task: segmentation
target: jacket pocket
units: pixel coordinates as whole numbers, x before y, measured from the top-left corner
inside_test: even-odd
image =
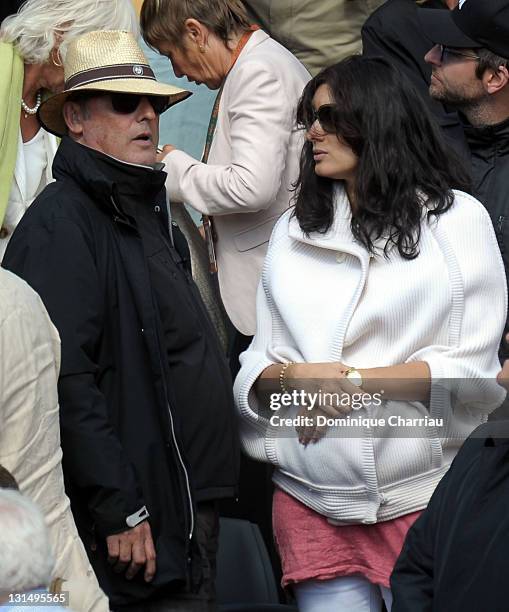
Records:
[[[234,242],[236,247],[239,252],[243,252],[248,251],[268,242],[274,226],[280,215],[274,215],[252,226],[248,229],[237,233],[234,237]]]
[[[273,432],[274,438],[266,442],[266,450],[268,458],[279,470],[303,483],[308,483],[320,487],[330,487],[336,490],[347,490],[357,487],[365,489],[368,478],[373,468],[372,453],[365,453],[366,445],[358,430],[356,431],[357,437],[346,437],[347,432],[332,427],[327,430],[326,435],[315,444],[310,444],[306,447],[299,443],[296,431],[293,427],[283,427]]]

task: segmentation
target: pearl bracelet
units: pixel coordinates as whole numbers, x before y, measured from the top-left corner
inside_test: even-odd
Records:
[[[286,362],[282,367],[279,376],[279,382],[281,390],[283,394],[287,394],[289,393],[285,386],[284,382],[285,378],[285,374],[287,369],[290,365],[294,365],[295,362]]]

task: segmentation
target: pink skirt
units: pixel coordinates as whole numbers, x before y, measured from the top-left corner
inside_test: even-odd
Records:
[[[326,580],[360,573],[371,583],[389,587],[389,578],[401,549],[408,530],[421,513],[416,512],[402,516],[392,520],[370,525],[358,525],[336,526],[328,523],[327,519],[277,487],[273,499],[273,527],[276,544],[281,560],[283,572],[282,587],[311,579]]]

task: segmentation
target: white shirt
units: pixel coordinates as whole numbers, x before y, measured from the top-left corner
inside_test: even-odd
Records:
[[[27,209],[30,204],[40,192],[45,185],[44,175],[49,162],[48,157],[48,153],[45,146],[44,135],[42,127],[33,138],[23,144],[26,178],[26,201]]]
[[[16,479],[22,492],[35,502],[44,514],[56,563],[53,576],[65,579],[64,590],[70,590],[70,605],[77,612],[107,612],[109,608],[107,599],[99,586],[76,528],[64,486],[61,459],[59,412],[57,386],[60,364],[60,339],[39,296],[21,279],[0,267],[0,462]]]
[[[9,240],[13,232],[26,211],[33,201],[46,185],[53,180],[52,173],[52,164],[58,145],[58,139],[41,128],[34,138],[26,143],[23,143],[20,130],[18,142],[18,150],[12,185],[2,226],[2,237],[0,237],[0,263],[3,258]]]

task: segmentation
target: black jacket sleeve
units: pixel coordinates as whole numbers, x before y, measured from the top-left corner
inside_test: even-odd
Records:
[[[85,238],[84,232],[76,223],[67,219],[54,218],[46,224],[36,225],[25,224],[17,229],[7,249],[3,265],[24,279],[39,293],[61,337],[62,357],[59,385],[60,418],[64,468],[66,477],[85,499],[97,531],[104,536],[127,529],[126,517],[138,511],[144,504],[133,466],[129,461],[109,421],[107,400],[98,387],[97,355],[103,326],[105,302],[94,257],[93,243]]]
[[[433,608],[433,599],[434,555],[439,518],[446,493],[451,471],[450,469],[439,483],[433,494],[427,507],[408,532],[406,539],[391,576],[391,588],[394,599],[392,608],[392,612],[430,612]]]
[[[391,587],[393,598],[392,612],[429,612],[433,611],[435,557],[440,519],[446,497],[450,491],[452,474],[455,462],[439,483],[433,494],[427,507],[408,532],[404,545],[391,576]]]
[[[432,510],[427,508],[408,532],[403,548],[391,576],[391,587],[393,598],[392,612],[427,612],[433,610],[433,556],[432,552],[433,546],[433,519]]]

